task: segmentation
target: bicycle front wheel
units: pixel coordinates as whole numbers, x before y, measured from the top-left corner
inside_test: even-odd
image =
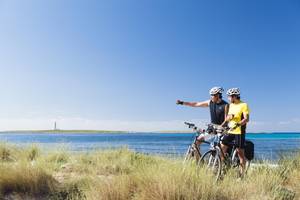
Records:
[[[199,161],[200,157],[199,151],[192,145],[190,145],[185,155],[184,162],[184,163],[194,160],[197,162]]]
[[[192,146],[189,146],[185,154],[184,161],[184,163],[188,162],[189,160],[193,159],[194,155],[194,152]]]
[[[218,180],[220,178],[222,166],[221,161],[221,159],[216,150],[210,150],[203,154],[203,155],[200,160],[199,164],[204,167],[208,169],[210,171],[216,176],[216,180]]]

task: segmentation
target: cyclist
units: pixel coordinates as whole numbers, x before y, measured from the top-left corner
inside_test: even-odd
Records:
[[[210,111],[211,123],[224,126],[226,122],[226,118],[228,110],[228,103],[222,99],[222,92],[225,90],[221,87],[214,87],[209,90],[210,97],[211,95],[210,100],[208,100],[200,102],[187,102],[179,100],[177,100],[177,105],[182,105],[194,107],[209,107]],[[197,143],[198,147],[203,141],[211,141],[216,137],[210,134],[206,133],[205,134],[201,134],[197,139]],[[200,146],[199,149],[200,151]]]
[[[226,120],[228,123],[228,127],[231,129],[228,131],[228,135],[225,135],[222,139],[221,147],[223,151],[223,152],[227,152],[228,146],[228,145],[234,141],[237,148],[237,152],[240,160],[241,169],[240,167],[240,175],[242,176],[244,175],[245,167],[246,159],[245,161],[245,156],[244,147],[245,143],[246,125],[249,121],[249,109],[247,103],[241,101],[240,96],[240,92],[239,88],[232,88],[227,91],[227,93],[229,102],[230,102],[228,114]],[[222,155],[222,159],[224,160],[224,158]]]

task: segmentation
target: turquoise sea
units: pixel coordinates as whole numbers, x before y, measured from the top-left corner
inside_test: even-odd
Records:
[[[127,147],[132,150],[149,154],[157,154],[169,156],[178,156],[183,155],[189,145],[193,140],[195,134],[189,133],[98,133],[73,133],[30,133],[26,132],[22,133],[5,132],[0,134],[0,141],[4,142],[13,143],[17,145],[28,145],[32,143],[36,143],[43,148],[57,148],[61,146],[73,151],[88,151],[96,149],[116,148]],[[254,142],[255,146],[255,158],[260,159],[277,160],[281,155],[286,154],[300,150],[300,133],[247,133],[246,138]],[[209,145],[205,144],[202,147],[202,152],[208,149]]]

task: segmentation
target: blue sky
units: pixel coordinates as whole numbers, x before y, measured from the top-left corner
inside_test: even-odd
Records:
[[[251,107],[251,124],[247,127],[253,132],[276,131],[300,131],[299,83],[300,69],[300,1],[198,1],[136,0],[84,1],[66,0],[38,1],[29,0],[25,1],[3,0],[0,3],[0,70],[0,130],[52,128],[54,121],[58,121],[58,127],[66,129],[113,129],[150,131],[155,130],[185,130],[181,122],[189,120],[202,124],[209,121],[208,109],[179,107],[175,103],[176,99],[191,101],[200,101],[209,98],[208,91],[212,86],[220,85],[227,89],[231,87],[241,87],[242,97]]]

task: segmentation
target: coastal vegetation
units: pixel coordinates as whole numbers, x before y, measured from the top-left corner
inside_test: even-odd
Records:
[[[183,164],[182,158],[168,158],[138,153],[125,148],[114,150],[104,150],[73,153],[61,148],[45,151],[37,145],[22,147],[11,144],[3,143],[0,146],[0,199],[60,199],[123,200],[127,199],[138,200],[155,200],[162,199],[166,200],[221,199],[229,200],[238,199],[288,199],[300,199],[300,152],[291,157],[279,159],[277,167],[270,166],[265,162],[252,166],[247,175],[242,179],[238,179],[234,170],[228,172],[221,181],[215,182],[214,177],[203,168],[196,167],[195,163]]]

